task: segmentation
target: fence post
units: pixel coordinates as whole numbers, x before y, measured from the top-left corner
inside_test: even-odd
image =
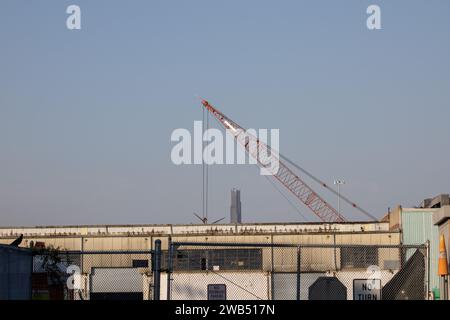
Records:
[[[296,296],[296,300],[300,300],[301,299],[300,292],[301,281],[300,277],[301,271],[301,250],[299,245],[297,248],[297,277]]]
[[[430,298],[430,240],[427,240],[426,243],[426,285],[425,283],[426,289],[426,298],[424,299],[429,300]]]
[[[153,299],[156,300],[160,300],[160,294],[161,264],[161,241],[162,240],[158,239],[155,242],[155,250],[153,256],[153,264],[152,266],[154,279],[153,280],[154,287],[153,294]]]
[[[167,300],[171,300],[171,276],[173,269],[173,244],[170,238],[169,237],[169,242],[168,259],[167,278]]]
[[[29,279],[30,283],[29,294],[29,300],[32,300],[33,298],[32,282],[34,269],[34,258],[35,256],[33,252],[33,250],[32,248],[30,252],[31,258],[31,267]]]
[[[274,300],[275,288],[275,283],[274,279],[275,275],[274,264],[274,246],[273,241],[272,239],[271,246],[271,283],[271,292],[270,290],[271,296],[271,300]]]

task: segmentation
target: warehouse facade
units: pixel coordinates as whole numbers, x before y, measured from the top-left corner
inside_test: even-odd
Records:
[[[74,280],[75,290],[64,286],[65,276],[61,282],[61,290],[65,290],[64,299],[152,299],[154,295],[152,260],[155,240],[160,240],[162,244],[162,265],[160,295],[161,299],[206,299],[212,295],[212,288],[226,288],[226,299],[307,299],[312,297],[311,288],[319,287],[322,282],[334,277],[344,290],[342,296],[349,300],[354,298],[356,280],[372,278],[372,271],[381,287],[373,297],[380,298],[382,287],[390,282],[406,262],[404,249],[400,249],[401,241],[399,232],[390,230],[388,222],[355,223],[250,224],[206,225],[154,225],[41,227],[25,228],[0,228],[0,243],[9,243],[23,233],[22,247],[57,248],[68,256],[56,264],[62,274],[67,273],[67,268],[80,268]],[[45,276],[44,270],[39,265],[34,272]],[[422,291],[426,289],[425,270],[422,281]],[[224,294],[218,289],[216,295]],[[428,266],[424,259],[423,268]],[[46,290],[41,287],[40,293]]]

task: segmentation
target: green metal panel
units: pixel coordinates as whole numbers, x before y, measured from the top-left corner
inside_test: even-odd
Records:
[[[402,209],[401,219],[402,229],[402,243],[407,245],[420,244],[424,244],[428,239],[430,242],[430,268],[429,272],[430,276],[430,291],[439,288],[438,266],[439,246],[439,234],[438,227],[434,225],[432,219],[434,210],[427,209],[423,210],[417,209]]]

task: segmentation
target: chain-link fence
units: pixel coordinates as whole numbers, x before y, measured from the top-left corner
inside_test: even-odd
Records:
[[[169,245],[169,252],[163,252],[163,270],[167,268],[166,281],[161,282],[161,298],[196,300],[210,299],[251,300],[375,300],[385,299],[389,300],[408,299],[418,300],[427,299],[429,263],[427,246],[357,245],[298,245],[284,244],[202,243],[176,242]]]
[[[151,259],[152,255],[151,251],[92,251],[88,252],[70,251],[63,251],[51,249],[35,250],[33,258],[32,285],[32,299],[41,300],[144,300],[153,299],[152,293],[153,289],[152,284]]]
[[[155,245],[155,251],[63,251],[52,249],[33,250],[32,299],[105,300],[115,299],[126,300],[172,299],[201,300],[292,300],[331,299],[335,300],[426,299],[428,290],[429,258],[427,246],[351,245],[319,245],[220,243],[169,242],[168,248],[161,249],[161,243]]]

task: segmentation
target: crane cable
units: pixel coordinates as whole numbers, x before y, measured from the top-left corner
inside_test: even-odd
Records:
[[[203,157],[204,142],[202,137],[202,217],[203,221],[205,217],[205,165]],[[202,109],[202,134],[203,136],[203,125],[205,122],[205,111],[206,110]]]
[[[205,167],[206,169],[206,180],[205,182],[206,186],[205,191],[206,195],[205,200],[205,217],[207,222],[208,216],[208,209],[209,189],[209,166],[207,163]],[[209,112],[207,112],[206,117],[206,141],[209,141],[209,131],[208,133],[209,127]]]
[[[302,172],[310,178],[328,190],[337,196],[351,206],[359,210],[360,212],[369,217],[375,221],[379,220],[378,219],[349,199],[341,194],[313,175],[301,167],[285,156],[280,153],[279,154],[280,158],[284,159],[287,162]]]
[[[207,221],[208,215],[208,187],[209,189],[208,183],[209,179],[208,172],[208,164],[205,164],[204,157],[204,151],[206,143],[203,138],[204,131],[206,131],[206,140],[210,139],[208,135],[209,123],[209,112],[202,107],[202,217],[204,221]],[[206,124],[206,130],[205,129],[204,124]]]

